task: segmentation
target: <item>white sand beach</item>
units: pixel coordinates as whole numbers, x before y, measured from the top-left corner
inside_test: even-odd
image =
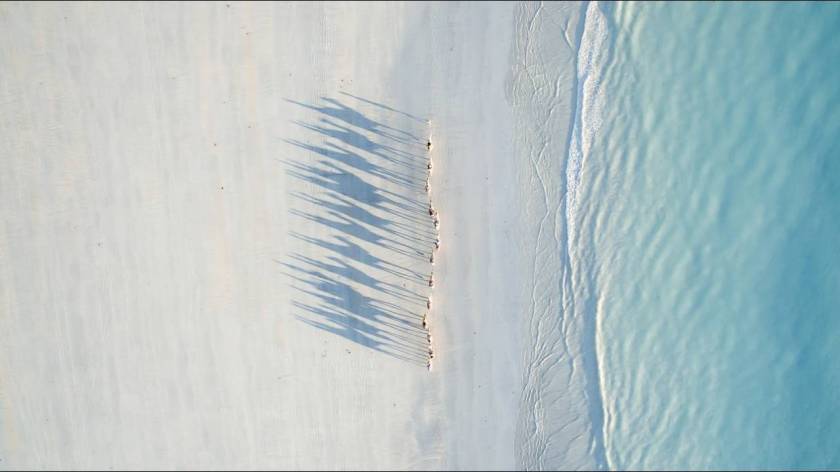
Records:
[[[12,469],[497,469],[595,466],[583,369],[568,357],[544,355],[531,342],[559,342],[555,334],[533,334],[559,302],[542,297],[542,284],[561,283],[555,272],[559,248],[548,248],[560,201],[573,104],[580,4],[457,3],[2,3],[0,12],[0,467]],[[551,385],[534,385],[534,369],[557,369]],[[546,403],[566,405],[557,419],[547,412]],[[428,211],[430,197],[440,221],[437,231]],[[428,195],[425,188],[429,159],[433,164]],[[544,109],[529,106],[537,95]],[[429,370],[429,333],[434,356]]]

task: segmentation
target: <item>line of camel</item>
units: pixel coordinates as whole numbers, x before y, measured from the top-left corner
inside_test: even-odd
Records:
[[[431,201],[431,187],[432,161],[431,152],[432,148],[431,135],[431,130],[426,144],[426,149],[429,156],[427,167],[427,174],[425,186],[426,193],[429,198],[429,215],[432,219],[435,230],[435,238],[434,247],[431,253],[429,262],[432,266],[428,282],[430,288],[434,288],[434,274],[435,252],[440,248],[439,225],[440,223],[437,211],[435,210]],[[428,353],[427,368],[431,371],[434,354],[432,337],[427,318],[431,309],[432,299],[431,294],[427,298],[426,310],[422,318],[422,325],[424,330],[426,330],[428,345]],[[428,122],[431,129],[431,121]]]

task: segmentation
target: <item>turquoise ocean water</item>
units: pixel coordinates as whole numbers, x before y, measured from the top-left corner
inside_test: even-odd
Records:
[[[594,346],[598,358],[606,465],[612,468],[840,468],[840,3],[625,3],[599,6],[607,22],[606,49],[599,64],[595,106],[577,121],[591,132],[581,160],[574,227],[580,255],[576,265],[589,281],[596,322]]]

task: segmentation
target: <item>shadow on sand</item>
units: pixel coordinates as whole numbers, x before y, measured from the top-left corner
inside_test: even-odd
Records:
[[[289,234],[304,244],[304,252],[290,254],[286,261],[279,261],[296,291],[296,317],[309,325],[343,337],[361,345],[424,367],[428,359],[428,343],[422,319],[427,308],[431,254],[435,238],[426,190],[426,121],[382,104],[344,93],[342,99],[322,97],[320,103],[309,104],[288,100],[312,117],[306,122],[295,121],[304,131],[305,141],[285,139],[295,150],[285,162],[289,176],[303,182],[307,191],[293,193],[293,231]],[[382,116],[405,125],[410,131],[383,123]]]

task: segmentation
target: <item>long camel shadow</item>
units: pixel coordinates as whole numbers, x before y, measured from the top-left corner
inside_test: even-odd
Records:
[[[309,104],[293,100],[287,101],[305,110],[307,121],[296,121],[306,139],[283,139],[296,151],[283,160],[288,176],[299,181],[305,190],[290,193],[295,203],[290,213],[296,218],[290,235],[306,248],[301,252],[289,254],[280,264],[296,294],[293,304],[298,313],[294,316],[306,324],[409,363],[426,366],[429,354],[427,332],[422,322],[429,302],[431,255],[435,237],[426,189],[428,155],[426,151],[425,120],[370,100],[344,93],[344,98],[322,97],[319,103]]]

